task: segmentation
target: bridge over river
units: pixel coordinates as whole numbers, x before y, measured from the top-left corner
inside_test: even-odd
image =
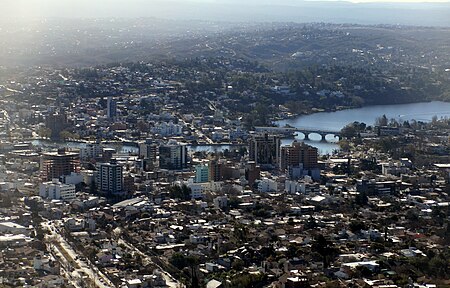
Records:
[[[260,132],[277,133],[285,135],[292,135],[296,133],[302,133],[304,136],[304,140],[310,140],[310,135],[316,134],[321,136],[321,142],[327,142],[326,136],[331,135],[335,138],[341,139],[341,132],[331,129],[329,130],[310,127],[297,127],[299,128],[291,127],[266,127],[260,126],[255,128],[255,132]]]

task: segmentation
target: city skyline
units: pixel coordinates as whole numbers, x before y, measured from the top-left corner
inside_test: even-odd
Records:
[[[0,34],[0,287],[199,288],[331,288],[362,287],[417,288],[450,287],[450,30],[450,1],[360,0],[343,1],[247,0],[93,0],[3,0]]]

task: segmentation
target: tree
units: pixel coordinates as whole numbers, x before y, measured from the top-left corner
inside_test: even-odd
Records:
[[[376,148],[382,152],[388,153],[389,152],[390,152],[399,146],[399,144],[397,140],[392,138],[393,137],[384,137],[375,142]]]
[[[248,229],[246,226],[239,224],[241,225],[237,225],[234,227],[233,236],[237,239],[243,242],[247,241],[249,232],[248,233]]]
[[[244,120],[246,128],[251,129],[256,126],[262,126],[269,125],[269,122],[271,118],[273,111],[268,107],[270,106],[266,103],[258,103],[255,107],[250,113],[245,116]]]
[[[432,258],[429,263],[429,272],[437,277],[444,277],[448,276],[449,269],[447,260],[442,258],[438,256],[436,256]]]
[[[433,116],[431,121],[433,125],[437,124],[438,120],[438,119],[437,115],[435,115]]]
[[[73,137],[72,133],[68,132],[70,131],[65,130],[63,131],[61,131],[59,135],[60,139],[65,140],[72,138],[73,138],[72,135]]]
[[[52,134],[52,130],[49,128],[44,127],[40,127],[38,133],[40,137],[45,138],[50,138]]]
[[[92,194],[96,194],[97,190],[97,187],[95,181],[92,181],[90,185],[90,193]]]
[[[246,273],[244,274],[236,275],[231,281],[231,287],[240,287],[244,288],[257,287],[262,287],[260,283],[261,282],[263,281],[265,277],[263,273],[251,274]]]
[[[388,117],[387,119],[386,115],[382,115],[384,116],[378,117],[376,118],[375,125],[378,126],[387,126],[388,124]]]
[[[389,122],[389,126],[394,127],[399,127],[400,125],[400,124],[396,119],[392,118],[391,118]]]
[[[321,255],[323,262],[324,268],[328,268],[331,261],[337,254],[338,252],[337,248],[334,247],[330,241],[325,238],[322,234],[319,234],[315,239],[312,246],[312,250],[317,253]]]
[[[238,271],[242,271],[242,270],[245,266],[245,265],[244,261],[240,259],[237,259],[233,261],[232,265],[232,269]]]
[[[228,202],[229,207],[234,209],[238,208],[239,204],[243,203],[242,202],[239,198],[235,196],[231,196]]]
[[[366,193],[365,192],[361,192],[357,194],[355,198],[355,203],[360,206],[364,206],[368,204],[368,197]]]
[[[341,129],[341,135],[346,138],[353,138],[357,136],[357,132],[358,132],[354,124],[353,123],[347,125]]]
[[[199,260],[198,257],[192,256],[185,256],[184,254],[180,253],[174,253],[170,259],[169,262],[180,270],[186,267],[191,267],[195,266],[199,264]]]
[[[417,211],[413,209],[409,209],[406,213],[405,217],[407,217],[405,218],[412,222],[415,222],[419,220],[419,216]]]
[[[183,184],[182,186],[176,185],[170,187],[169,190],[169,197],[173,199],[190,200],[191,198],[191,189],[187,187],[187,186]]]
[[[351,232],[356,233],[362,230],[364,230],[366,229],[366,225],[362,221],[356,220],[352,221],[351,221],[349,225],[349,228]]]
[[[341,149],[341,150],[346,151],[350,151],[351,146],[349,141],[343,139],[338,142],[338,144]]]
[[[355,122],[348,124],[343,128],[341,130],[341,135],[346,138],[353,138],[359,135],[360,132],[364,132],[366,128],[367,125],[365,123],[356,121]]]

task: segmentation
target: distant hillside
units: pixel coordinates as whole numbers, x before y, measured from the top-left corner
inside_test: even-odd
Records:
[[[135,19],[74,20],[51,19],[44,22],[23,23],[18,21],[13,25],[0,27],[0,66],[37,65],[76,66],[81,67],[114,62],[154,61],[161,59],[207,57],[243,58],[250,61],[259,61],[276,70],[296,69],[300,67],[325,64],[361,66],[374,65],[381,68],[385,65],[411,65],[415,67],[440,67],[444,69],[450,68],[450,28],[413,27],[385,25],[304,24],[288,23],[262,24],[192,21],[172,21],[149,18]]]

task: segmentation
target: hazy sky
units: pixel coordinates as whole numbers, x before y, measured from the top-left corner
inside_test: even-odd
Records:
[[[306,2],[316,2],[316,0],[0,0],[2,8],[2,16],[22,16],[26,17],[33,16],[56,16],[60,13],[65,16],[68,12],[69,16],[71,11],[75,15],[85,13],[92,15],[96,12],[100,15],[106,14],[105,12],[110,11],[119,12],[122,8],[125,13],[135,9],[142,9],[141,14],[145,13],[145,9],[156,8],[176,8],[176,6],[185,5],[189,3],[204,4],[209,6],[229,4],[238,6],[259,5],[290,5],[295,6],[304,4]],[[346,0],[339,2],[368,3],[432,3],[430,2],[450,3],[450,0]],[[334,0],[320,0],[318,1],[329,2]]]
[[[0,0],[3,12],[1,17],[8,16],[57,16],[60,14],[64,15],[73,13],[75,17],[82,14],[94,15],[96,12],[100,15],[107,14],[106,12],[111,11],[115,13],[122,11],[126,13],[135,10],[142,9],[140,14],[145,14],[147,9],[156,8],[160,9],[163,8],[167,9],[176,8],[181,5],[198,4],[203,4],[209,7],[214,7],[218,5],[248,6],[253,5],[259,6],[274,5],[286,5],[297,6],[302,5],[306,2],[337,2],[332,0],[236,0]],[[432,3],[450,3],[450,0],[348,0],[339,2],[368,3]]]
[[[27,19],[47,17],[81,18],[124,17],[154,17],[170,19],[220,21],[239,21],[246,22],[257,21],[264,22],[268,21],[321,22],[380,24],[393,24],[450,26],[450,0],[353,0],[347,1],[317,0],[1,0],[1,6],[0,23],[5,17]]]

